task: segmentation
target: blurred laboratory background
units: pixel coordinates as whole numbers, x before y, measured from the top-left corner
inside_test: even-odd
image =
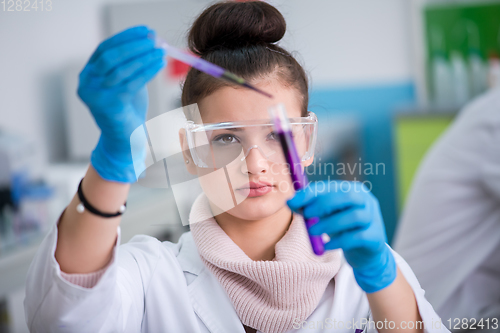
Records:
[[[280,44],[292,52],[304,66],[311,78],[310,110],[317,114],[320,122],[317,155],[308,172],[312,180],[327,178],[366,181],[379,199],[386,227],[388,240],[391,244],[415,171],[427,150],[453,120],[461,106],[492,87],[500,85],[500,1],[350,0],[271,0],[285,17],[288,26],[286,35]],[[41,0],[25,1],[3,1],[0,5],[0,332],[27,332],[23,307],[25,276],[38,245],[49,226],[55,223],[75,192],[89,162],[90,153],[97,142],[99,132],[89,113],[76,94],[78,74],[100,41],[132,25],[146,24],[155,29],[159,36],[176,46],[186,48],[186,32],[195,17],[212,1],[198,0],[84,0]],[[133,235],[141,233],[175,242],[186,229],[180,221],[180,214],[170,188],[149,188],[135,184],[132,188],[122,224],[122,241],[127,242]],[[150,100],[149,119],[180,106],[180,84],[188,69],[181,63],[169,59],[168,67],[149,84]]]

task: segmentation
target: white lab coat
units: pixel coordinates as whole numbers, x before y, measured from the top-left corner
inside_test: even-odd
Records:
[[[86,332],[112,332],[235,333],[244,333],[244,328],[223,287],[202,262],[190,232],[183,233],[178,243],[162,242],[153,237],[141,235],[133,237],[128,243],[114,248],[111,264],[94,288],[84,288],[73,284],[61,277],[59,265],[54,256],[57,240],[57,228],[55,224],[42,243],[29,270],[27,281],[25,307],[27,324],[31,332]],[[322,299],[307,321],[296,325],[294,332],[312,333],[330,331],[328,324],[340,328],[340,320],[345,327],[334,331],[354,333],[353,319],[359,328],[361,319],[369,316],[369,306],[366,295],[357,284],[354,278],[352,268],[343,260],[340,270],[328,286]],[[421,316],[428,325],[425,332],[449,332],[444,326],[438,327],[438,317],[424,296],[424,292],[406,262],[394,251],[397,264],[413,288]],[[365,332],[377,332],[373,325]],[[120,227],[116,244],[120,243]]]
[[[416,175],[395,237],[394,249],[404,257],[415,273],[426,292],[427,298],[445,323],[449,318],[456,324],[458,319],[477,319],[500,318],[500,88],[496,88],[475,100],[461,111],[454,122],[432,147],[422,162]]]

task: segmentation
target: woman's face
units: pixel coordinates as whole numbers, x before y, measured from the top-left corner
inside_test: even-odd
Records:
[[[211,203],[214,215],[225,212],[238,218],[249,220],[256,220],[264,218],[273,214],[284,207],[287,199],[293,196],[293,189],[290,176],[286,164],[270,162],[259,149],[247,149],[255,144],[260,146],[261,142],[260,138],[268,136],[273,133],[261,133],[270,130],[250,127],[231,135],[221,136],[224,142],[234,142],[231,140],[245,141],[242,154],[248,153],[245,159],[237,158],[223,168],[217,170],[197,167],[193,162],[188,150],[184,150],[191,162],[187,165],[191,173],[196,173],[204,191]],[[284,103],[289,117],[301,117],[301,106],[298,93],[296,89],[285,87],[277,82],[273,81],[254,84],[259,88],[273,95],[273,100],[250,90],[241,88],[223,87],[201,100],[198,104],[203,123],[235,122],[262,119],[269,119],[268,107],[280,103]],[[306,166],[312,163],[312,158],[302,164]],[[276,147],[281,150],[280,146]]]

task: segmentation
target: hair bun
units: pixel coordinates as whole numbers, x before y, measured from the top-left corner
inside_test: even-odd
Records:
[[[201,55],[211,50],[220,49],[234,49],[251,45],[270,43],[276,43],[284,36],[286,29],[286,23],[284,18],[280,12],[273,6],[263,1],[245,1],[241,2],[231,1],[214,4],[203,11],[193,24],[188,36],[188,45],[191,51],[196,54]]]

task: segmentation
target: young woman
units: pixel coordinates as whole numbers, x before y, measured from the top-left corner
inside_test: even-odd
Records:
[[[126,200],[130,184],[136,180],[130,145],[131,132],[144,122],[147,108],[146,84],[164,65],[164,51],[155,47],[154,32],[145,27],[131,28],[101,43],[80,75],[79,95],[91,112],[101,130],[101,137],[91,157],[91,164],[75,196],[42,244],[29,271],[25,304],[28,326],[32,332],[262,332],[266,333],[338,331],[353,332],[364,327],[366,331],[445,331],[408,265],[386,243],[384,228],[377,200],[359,183],[350,183],[349,189],[340,189],[335,181],[323,187],[316,183],[294,194],[285,163],[269,152],[276,139],[268,126],[254,126],[255,120],[268,119],[267,108],[279,102],[284,103],[290,118],[314,122],[308,111],[308,84],[304,70],[287,51],[276,45],[285,33],[285,20],[273,6],[261,1],[217,3],[206,9],[193,24],[189,36],[189,46],[192,52],[241,76],[273,95],[273,100],[190,69],[182,90],[182,105],[198,105],[201,119],[185,114],[197,124],[238,124],[238,130],[225,127],[210,137],[212,155],[218,158],[232,184],[237,206],[216,212],[220,195],[219,181],[227,183],[226,178],[205,177],[210,159],[194,147],[189,128],[179,133],[187,171],[199,175],[204,192],[194,203],[190,213],[191,231],[182,235],[178,243],[162,242],[148,236],[136,236],[129,243],[120,246],[120,208]],[[310,232],[317,235],[328,234],[331,238],[323,255],[317,256],[312,252],[304,222],[297,210],[302,210],[305,217],[320,217]],[[213,150],[238,144],[245,154],[244,159],[225,160]],[[314,159],[302,149],[304,167]],[[82,200],[95,209],[81,209]],[[299,148],[308,143],[297,137]]]

